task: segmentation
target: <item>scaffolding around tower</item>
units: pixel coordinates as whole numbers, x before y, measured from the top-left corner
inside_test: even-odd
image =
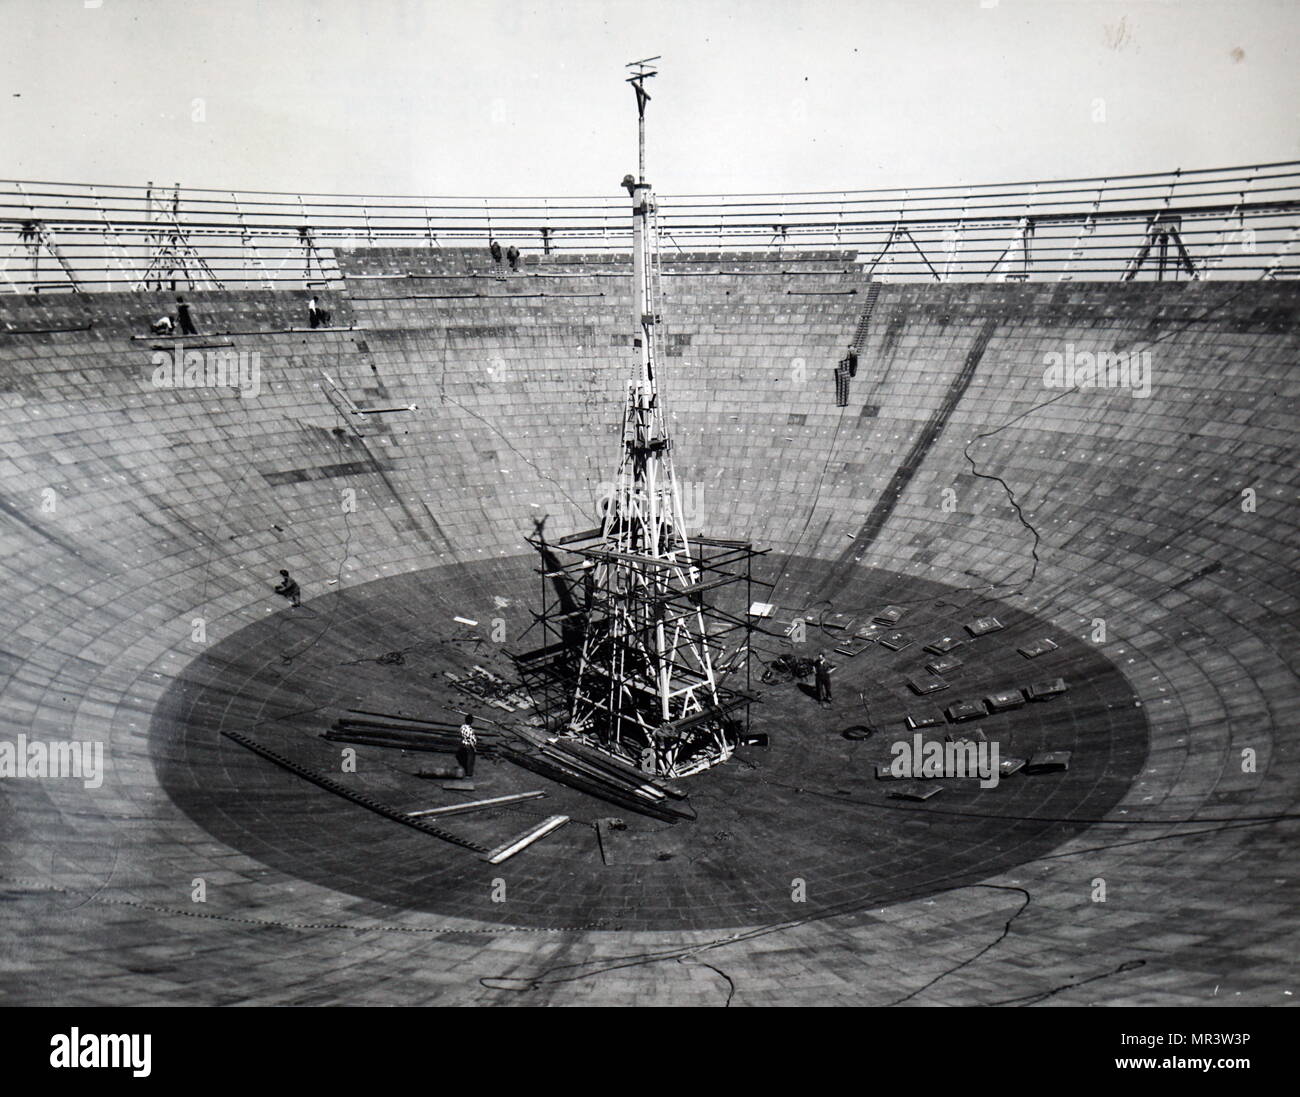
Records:
[[[659,776],[685,777],[727,760],[737,745],[751,739],[749,705],[756,700],[752,691],[750,642],[754,625],[749,613],[755,585],[771,586],[752,575],[753,558],[765,554],[747,542],[696,535],[674,560],[609,549],[604,526],[547,541],[541,525],[528,542],[539,552],[541,647],[512,656],[548,733],[577,739]]]
[[[751,607],[754,583],[752,561],[759,553],[750,542],[689,535],[667,430],[662,387],[657,372],[664,322],[655,198],[645,176],[645,80],[655,75],[650,59],[633,63],[629,81],[638,96],[639,175],[623,179],[633,203],[632,353],[616,475],[602,501],[600,526],[547,543],[541,524],[529,540],[541,556],[543,647],[514,657],[550,733],[579,738],[593,747],[659,776],[685,777],[728,759],[749,732]],[[743,671],[745,687],[727,685]],[[701,515],[694,513],[689,529],[697,529]]]

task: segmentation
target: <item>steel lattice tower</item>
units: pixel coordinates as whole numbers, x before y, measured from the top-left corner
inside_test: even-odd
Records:
[[[650,59],[629,65],[638,107],[640,175],[623,180],[631,197],[634,233],[632,375],[628,382],[617,471],[603,505],[600,527],[547,543],[540,530],[532,541],[542,554],[543,612],[537,616],[548,638],[559,642],[515,658],[525,679],[540,697],[553,733],[576,737],[596,748],[662,776],[686,776],[728,759],[748,726],[749,690],[725,688],[719,680],[743,668],[748,685],[749,622],[743,605],[721,610],[705,594],[742,581],[750,595],[752,545],[698,535],[689,539],[667,431],[658,373],[663,316],[654,195],[645,175],[645,80],[655,75]],[[743,631],[743,642],[728,651],[724,636]],[[563,564],[556,553],[573,554],[577,559]],[[551,609],[552,587],[559,603]]]

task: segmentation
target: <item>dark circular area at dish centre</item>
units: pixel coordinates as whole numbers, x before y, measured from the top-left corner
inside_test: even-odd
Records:
[[[761,686],[764,702],[753,707],[753,729],[770,735],[770,748],[745,748],[729,763],[686,780],[697,820],[669,825],[594,799],[499,760],[481,758],[473,794],[449,792],[413,772],[447,760],[441,755],[357,747],[357,772],[341,770],[344,747],[319,737],[346,709],[364,709],[455,721],[469,701],[443,675],[478,665],[507,676],[506,648],[537,645],[536,631],[517,642],[538,602],[534,558],[521,556],[479,564],[439,566],[310,597],[300,610],[283,609],[216,642],[179,675],[153,716],[149,747],[162,786],[176,805],[215,838],[281,872],[356,897],[377,917],[388,907],[528,927],[669,930],[738,927],[886,905],[987,878],[1045,853],[1106,815],[1121,799],[1148,755],[1147,720],[1123,674],[1091,645],[994,598],[883,570],[860,568],[826,601],[811,594],[799,604],[817,610],[805,644],[793,650],[773,621],[755,644],[767,660],[782,651],[827,651],[836,665],[833,707],[824,710],[795,683]],[[1030,776],[1020,772],[983,791],[974,780],[939,780],[942,791],[924,803],[892,799],[895,784],[874,778],[895,740],[912,739],[902,718],[1057,676],[1067,680],[1067,694],[973,722],[1009,757],[1070,750],[1068,772]],[[218,733],[235,730],[400,812],[540,788],[547,797],[511,807],[444,818],[438,825],[491,849],[552,813],[571,816],[569,824],[500,866],[375,814],[271,764]],[[886,604],[903,605],[910,646],[896,653],[876,644],[851,659],[832,650],[845,636],[825,626],[837,612],[861,625]],[[931,657],[921,647],[944,634],[961,635],[963,665],[944,692],[917,698],[905,684]],[[767,577],[783,569],[782,590],[818,591],[827,577],[826,562],[766,557]],[[1007,628],[972,639],[961,626],[991,613]],[[594,822],[610,816],[627,823],[602,850]],[[1029,660],[1016,647],[1047,636],[1059,649]],[[877,730],[866,740],[846,739],[843,730],[866,725]],[[483,718],[509,720],[510,714],[474,703]],[[502,622],[506,642],[491,640],[495,622]],[[941,740],[951,724],[922,733]],[[799,880],[807,901],[792,901]]]

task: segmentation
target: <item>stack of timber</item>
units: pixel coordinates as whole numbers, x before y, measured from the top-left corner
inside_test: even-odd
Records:
[[[696,818],[686,801],[687,792],[676,782],[644,773],[632,765],[573,739],[552,737],[520,723],[507,732],[489,732],[476,726],[478,755],[495,756],[581,792],[653,818],[671,822]],[[435,753],[454,754],[460,746],[459,724],[427,720],[352,709],[323,734],[326,740],[377,747]]]
[[[648,816],[671,822],[695,818],[695,813],[686,802],[686,791],[674,782],[647,774],[627,763],[574,740],[551,737],[529,728],[515,727],[515,742],[500,745],[501,756],[517,765],[588,794]]]
[[[326,740],[381,747],[436,753],[455,753],[461,745],[459,724],[425,720],[352,709],[323,734]],[[495,736],[476,726],[477,754],[487,756],[497,754],[500,746]]]

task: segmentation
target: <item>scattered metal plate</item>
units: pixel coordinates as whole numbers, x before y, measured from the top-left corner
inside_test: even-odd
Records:
[[[1072,751],[1056,751],[1054,752],[1040,752],[1033,755],[1025,767],[1025,773],[1034,775],[1068,771]]]
[[[930,653],[938,655],[944,655],[963,644],[965,641],[958,637],[946,635],[926,645],[923,650]]]
[[[873,617],[873,621],[882,625],[889,626],[894,626],[900,621],[906,612],[904,608],[893,605],[888,605]]]
[[[1025,698],[1019,689],[998,690],[985,697],[984,702],[992,713],[1000,712],[1021,707],[1025,704]]]
[[[978,618],[964,626],[971,635],[977,637],[1001,630],[1005,627],[996,617],[990,616]]]
[[[893,631],[882,634],[878,640],[881,645],[894,651],[902,650],[913,643],[913,638],[900,631]]]
[[[907,716],[906,721],[907,726],[914,730],[918,730],[926,728],[942,726],[944,722],[939,716],[932,714],[916,714]]]
[[[918,676],[907,678],[907,685],[917,694],[922,696],[940,691],[949,688],[951,685],[938,676]]]
[[[949,706],[945,711],[950,721],[957,722],[984,717],[987,713],[983,705],[975,702],[965,701],[960,701]]]
[[[1046,700],[1063,693],[1069,688],[1062,677],[1030,684],[1024,691],[1030,700]]]
[[[1053,650],[1057,650],[1059,645],[1047,637],[1024,644],[1016,650],[1026,658],[1036,658]]]
[[[925,666],[931,673],[941,676],[950,673],[963,665],[963,661],[953,656],[946,655],[934,659]]]

